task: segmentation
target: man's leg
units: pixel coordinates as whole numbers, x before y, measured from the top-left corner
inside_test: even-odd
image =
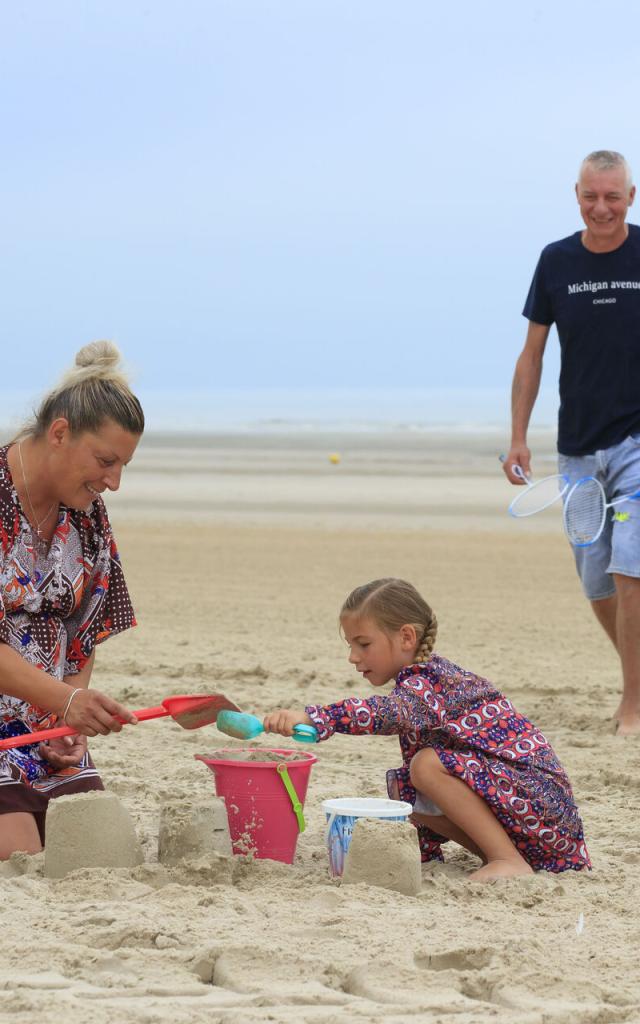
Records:
[[[616,716],[618,720],[617,735],[628,735],[640,733],[640,579],[621,575],[614,573],[617,595],[616,620],[616,645],[621,661],[623,680],[623,689],[622,698]]]
[[[617,593],[612,596],[598,600],[591,601],[591,606],[597,619],[607,634],[615,648],[618,649],[617,626]]]

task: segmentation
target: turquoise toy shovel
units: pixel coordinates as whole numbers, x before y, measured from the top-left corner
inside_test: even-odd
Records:
[[[218,729],[229,736],[240,739],[253,739],[265,730],[259,718],[251,714],[222,709],[217,715],[216,724]],[[293,738],[299,742],[310,743],[315,743],[318,737],[316,727],[300,724],[294,727]]]

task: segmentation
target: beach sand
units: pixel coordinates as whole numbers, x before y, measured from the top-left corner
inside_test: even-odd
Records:
[[[59,879],[44,877],[43,856],[16,855],[0,869],[4,908],[0,968],[0,1020],[51,1023],[69,1015],[98,1024],[116,1020],[146,1024],[289,1022],[432,1022],[528,1024],[639,1022],[640,1016],[638,885],[640,878],[640,741],[613,737],[610,716],[618,702],[619,674],[616,658],[583,599],[556,513],[517,523],[504,513],[512,493],[498,467],[499,436],[315,437],[146,439],[109,507],[140,625],[99,648],[93,684],[136,709],[176,693],[221,691],[249,712],[368,693],[351,667],[337,628],[337,610],[350,588],[378,576],[398,575],[413,581],[438,612],[438,652],[494,681],[547,734],[567,769],[583,816],[593,872],[545,874],[481,886],[464,881],[477,862],[462,849],[446,844],[446,865],[425,865],[417,897],[363,884],[340,885],[329,877],[322,800],[342,796],[385,796],[385,768],[401,763],[396,737],[337,737],[317,747],[305,808],[308,829],[300,836],[294,864],[214,856],[169,867],[158,862],[158,831],[162,804],[213,798],[213,775],[193,756],[235,745],[211,726],[187,733],[169,720],[150,721],[90,743],[106,786],[127,806],[141,843],[145,862],[132,868],[79,870]],[[552,469],[552,442],[546,436],[535,470]],[[295,745],[261,736],[255,747]],[[342,453],[339,466],[328,463],[331,451]]]

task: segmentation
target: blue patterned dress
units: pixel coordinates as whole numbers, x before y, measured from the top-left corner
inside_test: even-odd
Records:
[[[568,777],[545,736],[488,681],[434,654],[428,662],[407,666],[397,675],[395,687],[388,696],[372,696],[365,699],[351,698],[328,706],[314,705],[305,708],[323,741],[338,732],[356,735],[398,734],[403,760],[401,767],[387,771],[388,795],[415,804],[416,792],[410,781],[410,762],[417,751],[432,747],[448,773],[462,780],[489,805],[516,847],[534,870],[562,871],[591,868],[580,819]],[[441,845],[446,839],[425,826],[417,826],[423,861],[443,860]]]

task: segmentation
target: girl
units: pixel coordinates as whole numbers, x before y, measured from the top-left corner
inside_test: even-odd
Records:
[[[340,614],[341,627],[350,649],[349,661],[376,688],[395,678],[395,686],[389,695],[347,699],[327,706],[311,705],[303,713],[287,709],[274,710],[264,718],[264,730],[290,736],[295,725],[303,723],[315,726],[321,741],[337,732],[355,734],[399,734],[403,765],[386,773],[389,797],[410,802],[415,809],[411,819],[417,827],[423,861],[442,860],[441,842],[454,840],[482,859],[483,865],[469,877],[480,880],[529,874],[536,870],[563,871],[591,866],[569,780],[547,740],[489,681],[463,669],[432,652],[438,626],[434,613],[412,585],[402,580],[387,577],[357,588],[347,597]]]
[[[136,624],[113,535],[101,494],[119,487],[122,469],[132,458],[144,428],[143,410],[118,368],[119,352],[110,342],[94,342],[77,353],[75,366],[43,401],[32,423],[26,425],[12,443],[0,449],[0,739],[24,735],[25,746],[0,751],[0,860],[9,858],[14,851],[39,852],[44,840],[44,821],[49,798],[104,788],[87,752],[86,737],[121,730],[121,721],[135,723],[135,717],[115,700],[89,687],[96,645]],[[74,728],[79,735],[55,739],[39,745],[29,743],[29,733],[53,725],[57,719]]]

